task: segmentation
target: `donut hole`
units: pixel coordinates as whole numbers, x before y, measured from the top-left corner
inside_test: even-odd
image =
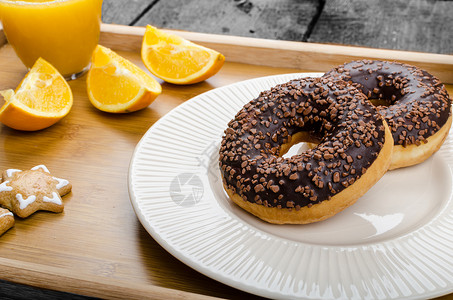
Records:
[[[388,107],[392,105],[392,104],[389,100],[385,99],[369,99],[370,102],[376,107]]]
[[[280,155],[285,158],[289,158],[295,155],[299,155],[307,150],[315,148],[319,143],[319,139],[309,132],[305,131],[300,131],[291,136],[288,143],[281,145],[280,150]]]

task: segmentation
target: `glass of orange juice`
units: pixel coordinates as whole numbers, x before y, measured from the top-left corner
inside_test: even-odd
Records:
[[[102,8],[102,0],[25,0],[20,1],[10,0],[0,0],[0,17],[7,40],[11,44],[18,56],[27,68],[31,68],[34,63],[40,56],[53,65],[67,79],[75,79],[84,73],[89,67],[91,55],[97,44],[99,39]]]

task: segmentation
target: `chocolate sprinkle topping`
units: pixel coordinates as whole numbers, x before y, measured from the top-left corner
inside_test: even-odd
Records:
[[[327,200],[353,183],[363,175],[377,157],[385,141],[385,130],[382,118],[372,104],[367,101],[366,96],[351,85],[347,84],[343,81],[334,81],[323,78],[302,78],[278,85],[267,91],[261,92],[259,96],[244,106],[229,123],[221,143],[219,162],[225,185],[230,189],[247,201],[270,207],[297,209]],[[291,136],[300,131],[304,131],[320,142],[316,147],[289,158],[281,157],[281,145],[290,142]]]
[[[392,133],[395,145],[401,145],[405,147],[412,144],[419,145],[427,142],[427,138],[436,133],[447,121],[450,115],[451,100],[444,86],[436,77],[417,67],[397,62],[364,60],[360,61],[354,61],[337,67],[326,73],[324,77],[344,80],[350,82],[371,99],[377,99],[385,101],[386,105],[378,106],[377,109],[386,120]]]

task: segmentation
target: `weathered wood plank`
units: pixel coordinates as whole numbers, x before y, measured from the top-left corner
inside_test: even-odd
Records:
[[[63,300],[67,299],[76,300],[90,300],[95,298],[68,293],[44,289],[41,289],[30,286],[8,282],[0,279],[0,299],[8,300],[9,299],[19,300],[23,299],[50,300]]]
[[[451,28],[453,24],[453,1],[408,0],[383,0],[379,1],[371,0],[332,0],[327,1],[321,14],[308,41],[315,42],[355,45],[379,48],[397,49],[448,54],[453,53],[453,32]]]
[[[292,40],[302,41],[310,23],[317,11],[318,1],[314,0],[282,0],[277,2],[272,0],[263,0],[259,1],[249,0],[187,0],[183,2],[176,0],[160,0],[135,24],[143,26],[149,24],[159,27],[200,32],[275,39]]]
[[[103,0],[102,13],[102,22],[110,24],[115,24],[130,25],[140,13],[146,9],[155,0],[129,0],[125,1],[111,0]]]

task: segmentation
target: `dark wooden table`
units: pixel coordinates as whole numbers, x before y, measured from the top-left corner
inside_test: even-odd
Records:
[[[349,0],[279,0],[155,0],[104,0],[102,22],[134,26],[144,26],[148,24],[163,28],[200,32],[272,39],[340,44],[447,54],[453,54],[453,1],[417,0]],[[0,281],[0,299],[89,299],[78,295],[46,290]]]
[[[151,24],[157,27],[211,33],[272,39],[342,44],[381,48],[449,54],[453,54],[453,1],[418,0],[278,0],[140,0],[104,0],[103,19],[104,23],[113,23],[125,25],[140,26]]]

